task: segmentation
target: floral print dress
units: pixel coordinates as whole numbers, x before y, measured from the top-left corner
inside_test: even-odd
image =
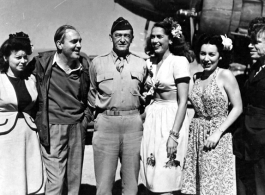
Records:
[[[236,195],[235,163],[235,159],[232,148],[232,136],[230,132],[226,132],[221,138],[215,149],[208,151],[204,151],[204,142],[211,134],[217,130],[222,123],[226,120],[228,111],[228,106],[226,101],[216,82],[216,76],[218,71],[218,67],[213,74],[212,79],[208,85],[203,91],[199,86],[201,80],[197,79],[189,96],[195,109],[195,115],[190,125],[188,147],[187,154],[184,165],[184,179],[182,189],[182,193],[187,194],[214,195]]]

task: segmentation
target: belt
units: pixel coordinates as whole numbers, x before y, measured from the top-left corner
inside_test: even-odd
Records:
[[[248,105],[250,106],[245,107],[244,109],[244,113],[247,115],[257,115],[255,114],[265,115],[265,109],[255,107]]]
[[[137,109],[133,110],[123,111],[121,111],[104,110],[98,112],[98,113],[102,113],[109,116],[123,116],[135,114],[139,113],[139,110]]]
[[[203,119],[209,121],[214,117],[208,116],[199,116],[195,114],[196,115],[192,118],[196,118]]]

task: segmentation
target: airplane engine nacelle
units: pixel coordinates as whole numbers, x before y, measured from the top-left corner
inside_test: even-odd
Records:
[[[239,28],[247,29],[249,22],[256,17],[265,16],[265,1],[259,0],[232,0],[234,1],[228,0],[203,0],[202,8],[201,13],[199,20],[199,31],[205,33],[224,34],[231,35],[229,34]]]
[[[174,17],[178,15],[181,15],[185,17],[190,17],[194,18],[195,23],[200,27],[198,28],[199,32],[219,34],[226,34],[229,36],[231,32],[235,32],[237,28],[246,29],[250,21],[256,17],[263,16],[265,17],[265,0],[113,0],[117,3],[136,14],[145,18],[148,20],[156,21],[160,21],[167,17]]]

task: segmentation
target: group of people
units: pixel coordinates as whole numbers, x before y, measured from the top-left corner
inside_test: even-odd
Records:
[[[32,52],[32,46],[28,35],[22,32],[11,34],[0,48],[0,177],[0,195],[38,194],[57,195],[64,194],[77,195],[80,189],[86,130],[89,122],[94,121],[93,148],[97,195],[111,195],[119,159],[121,164],[122,193],[126,195],[137,195],[139,181],[143,183],[149,194],[185,194],[260,195],[265,193],[264,127],[265,105],[262,98],[265,93],[265,73],[263,69],[265,58],[265,18],[256,18],[249,24],[249,34],[251,42],[249,46],[251,56],[255,62],[243,93],[244,115],[239,119],[243,121],[232,137],[230,126],[236,121],[243,111],[240,91],[236,80],[231,71],[225,68],[229,65],[228,55],[233,47],[231,39],[225,36],[203,34],[198,40],[193,54],[186,42],[179,23],[170,18],[154,24],[145,49],[150,58],[145,60],[131,53],[129,49],[134,37],[133,28],[128,21],[121,17],[113,23],[109,37],[114,46],[108,54],[98,56],[91,62],[80,54],[82,37],[76,28],[69,25],[64,25],[58,28],[54,36],[56,51],[41,52],[28,63],[28,57]],[[196,58],[203,68],[202,72],[190,75],[189,63]],[[190,124],[186,111],[188,100],[194,106],[195,114]]]

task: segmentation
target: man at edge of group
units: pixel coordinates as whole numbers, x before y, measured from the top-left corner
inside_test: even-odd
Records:
[[[251,21],[249,25],[248,32],[250,39],[249,50],[250,48],[250,55],[253,61],[255,61],[251,67],[249,78],[244,86],[243,97],[244,110],[243,121],[243,127],[237,129],[233,136],[234,148],[234,154],[236,155],[237,189],[238,195],[265,195],[265,100],[265,57],[265,17],[258,17]]]
[[[121,16],[113,23],[109,37],[113,44],[113,49],[110,53],[96,57],[92,62],[90,69],[91,84],[89,98],[91,105],[94,105],[96,112],[96,116],[94,127],[95,130],[92,142],[93,143],[95,171],[97,190],[97,195],[111,195],[117,167],[118,159],[120,159],[121,165],[122,190],[124,195],[136,195],[138,190],[138,179],[140,164],[140,146],[143,128],[141,116],[139,112],[140,102],[140,92],[146,77],[147,69],[145,61],[128,51],[133,39],[133,29],[130,23]]]
[[[54,36],[54,40],[57,50],[40,53],[30,62],[32,66],[35,66],[35,70],[37,82],[37,88],[39,96],[39,108],[36,117],[36,122],[38,129],[41,144],[43,159],[46,168],[47,178],[45,189],[45,195],[60,195],[65,193],[69,195],[78,195],[81,181],[83,157],[85,142],[85,134],[88,122],[90,122],[92,115],[88,107],[87,99],[89,87],[89,65],[87,60],[80,56],[81,44],[81,37],[79,33],[73,26],[68,25],[64,25],[58,28]]]

